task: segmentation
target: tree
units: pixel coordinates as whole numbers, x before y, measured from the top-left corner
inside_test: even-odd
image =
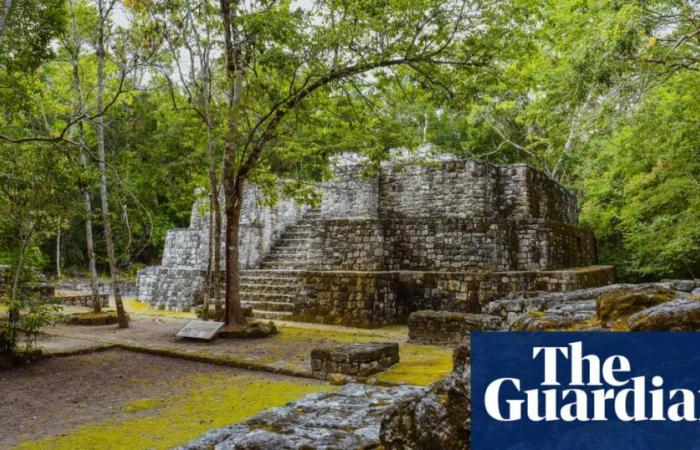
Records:
[[[114,297],[117,311],[119,328],[128,328],[128,320],[121,297],[117,263],[114,248],[114,244],[109,207],[106,156],[105,157],[104,97],[105,81],[106,83],[105,65],[107,54],[106,44],[108,29],[110,25],[110,15],[117,0],[97,0],[98,20],[97,38],[95,44],[97,61],[96,96],[96,113],[97,153],[100,178],[100,200],[106,247]]]
[[[2,219],[2,227],[15,250],[13,256],[13,269],[7,322],[2,323],[3,340],[14,351],[18,332],[28,315],[38,314],[44,318],[46,299],[36,298],[30,289],[23,289],[23,283],[30,281],[30,272],[26,270],[27,255],[40,242],[55,232],[59,219],[70,207],[71,200],[70,179],[72,175],[72,165],[60,148],[43,145],[22,145],[0,145],[0,215]],[[36,332],[36,328],[32,326],[30,332]]]
[[[81,121],[76,124],[77,132],[77,139],[80,163],[84,176],[79,178],[80,189],[83,200],[85,219],[85,228],[86,250],[93,303],[93,308],[96,313],[101,312],[101,301],[99,295],[93,235],[92,218],[92,205],[90,189],[86,182],[88,169],[83,122]],[[75,93],[74,111],[76,116],[84,112],[84,103],[80,73],[80,59],[83,42],[78,26],[78,13],[75,0],[69,0],[71,21],[70,41],[65,46],[69,51],[71,58],[73,85]]]
[[[386,72],[401,66],[413,67],[416,71],[429,72],[432,66],[447,65],[469,68],[485,66],[489,56],[488,46],[480,39],[491,30],[485,20],[493,11],[493,4],[475,1],[392,1],[379,3],[371,1],[346,2],[336,1],[317,2],[310,10],[293,9],[288,1],[273,3],[220,0],[220,14],[223,25],[228,97],[224,156],[223,183],[225,193],[226,235],[226,325],[235,326],[245,323],[240,308],[240,284],[238,243],[243,187],[260,164],[275,153],[274,141],[289,130],[285,127],[287,118],[299,110],[300,105],[315,95],[328,94],[333,87],[372,72]]]
[[[221,218],[219,173],[220,155],[218,151],[216,123],[217,98],[214,93],[215,63],[213,52],[219,46],[215,39],[218,34],[217,25],[216,9],[209,1],[193,5],[188,2],[169,2],[159,11],[151,11],[152,16],[163,32],[164,38],[167,43],[168,59],[164,68],[160,71],[167,81],[172,97],[173,107],[176,111],[183,109],[177,102],[175,92],[176,84],[169,74],[175,72],[177,84],[184,92],[189,106],[206,129],[206,143],[208,163],[209,193],[208,211],[209,223],[207,286],[203,311],[204,318],[208,313],[209,300],[214,300],[216,317],[221,316],[222,308],[220,297],[221,273],[221,237],[222,223]],[[188,63],[184,69],[181,59]]]

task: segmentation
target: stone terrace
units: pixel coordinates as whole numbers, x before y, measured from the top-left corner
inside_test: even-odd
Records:
[[[413,310],[440,310],[480,314],[488,302],[516,292],[561,291],[603,285],[614,281],[612,267],[596,266],[597,252],[592,234],[578,226],[576,199],[555,181],[525,165],[496,166],[483,161],[452,160],[422,162],[394,161],[369,174],[362,163],[335,165],[333,179],[323,185],[323,200],[320,210],[297,207],[286,201],[273,208],[249,208],[242,229],[242,300],[253,307],[255,317],[370,327],[405,322]],[[202,237],[198,241],[197,259],[191,259],[194,236],[206,232],[204,213],[195,207],[187,239],[168,239],[162,268],[149,268],[139,273],[139,299],[150,301],[154,306],[182,310],[196,304],[201,293],[207,253],[202,263]]]

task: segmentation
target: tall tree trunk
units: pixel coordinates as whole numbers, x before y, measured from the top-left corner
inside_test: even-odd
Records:
[[[101,313],[101,304],[99,294],[94,247],[94,243],[92,225],[92,209],[91,196],[88,187],[81,183],[80,189],[83,200],[85,218],[86,251],[87,255],[93,307],[93,311],[97,313]],[[83,111],[82,88],[79,70],[79,62],[81,47],[81,43],[77,29],[77,20],[74,8],[74,0],[70,0],[69,4],[71,16],[71,21],[73,41],[73,50],[71,59],[73,72],[73,78],[76,100],[76,114],[81,115]],[[78,133],[78,140],[80,155],[80,162],[83,172],[87,173],[87,159],[85,153],[85,144],[83,122],[81,121],[77,123]]]
[[[104,31],[106,17],[102,0],[98,0],[100,22],[98,32],[97,59],[97,90],[96,94],[97,112],[97,132],[100,184],[101,207],[106,246],[111,277],[113,293],[118,317],[118,324],[120,328],[128,328],[128,321],[122,301],[118,276],[118,270],[114,251],[113,238],[109,211],[105,151],[105,145],[103,111],[103,95],[105,79],[104,69],[106,56],[105,52]]]
[[[240,302],[239,226],[242,201],[243,184],[244,180],[239,172],[238,161],[238,147],[240,143],[239,116],[243,83],[242,50],[237,34],[233,17],[238,4],[238,0],[220,0],[222,20],[223,21],[227,78],[228,82],[228,97],[227,132],[224,153],[224,167],[222,179],[225,195],[226,231],[225,241],[226,245],[225,254],[226,276],[226,309],[225,320],[226,326],[232,327],[245,324],[245,319],[242,314]]]

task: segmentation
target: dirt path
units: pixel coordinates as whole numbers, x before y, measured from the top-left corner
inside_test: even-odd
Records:
[[[252,374],[247,371],[170,358],[119,350],[108,350],[81,355],[45,359],[29,367],[0,371],[0,448],[11,448],[24,440],[64,434],[81,425],[112,419],[118,421],[132,416],[123,410],[126,405],[138,399],[175,396],[186,391],[188,376],[199,375],[233,377]],[[263,381],[285,380],[289,378],[267,373],[255,373],[254,377]],[[305,383],[314,383],[306,379]]]

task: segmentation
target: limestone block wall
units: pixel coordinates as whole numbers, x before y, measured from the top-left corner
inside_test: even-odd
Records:
[[[507,270],[511,267],[510,242],[508,234],[509,229],[497,223],[492,223],[479,219],[453,218],[426,218],[390,220],[385,221],[386,250],[385,270],[461,271]]]
[[[393,274],[385,272],[307,272],[300,275],[303,287],[294,306],[294,319],[309,322],[347,325],[367,328],[395,323],[401,315],[400,305],[393,284]]]
[[[425,310],[448,311],[471,313],[482,313],[487,304],[512,292],[541,291],[562,291],[603,285],[614,282],[614,269],[610,266],[593,266],[588,268],[554,271],[526,271],[475,273],[457,272],[397,271],[369,272],[335,271],[304,272],[299,275],[303,287],[295,304],[293,319],[302,321],[364,327],[373,327],[405,322],[412,311]]]
[[[161,266],[148,267],[138,272],[136,294],[139,300],[151,302],[156,307],[174,310],[186,310],[201,301],[208,263],[209,245],[209,204],[207,196],[201,196],[192,207],[189,228],[169,230],[166,236],[165,247]],[[267,254],[275,241],[287,226],[297,222],[306,208],[298,205],[290,199],[283,198],[271,207],[264,204],[262,191],[256,185],[247,185],[244,190],[243,208],[241,215],[239,242],[240,263],[242,268],[256,267]],[[224,199],[222,194],[219,199],[222,206],[221,268],[224,268],[225,239],[223,233],[226,224],[223,212]]]
[[[362,220],[338,219],[340,220],[323,220],[318,231],[320,233],[318,246],[321,250],[321,270],[355,270],[370,271],[383,270],[385,257],[383,221],[374,219]]]
[[[465,271],[546,270],[589,265],[596,262],[595,242],[591,234],[577,226],[578,217],[576,199],[563,187],[543,174],[525,165],[496,166],[483,161],[465,160],[448,160],[423,163],[382,164],[376,178],[366,178],[362,164],[346,165],[336,168],[334,180],[324,185],[323,224],[316,237],[315,246],[323,249],[319,268],[323,270],[414,270]]]
[[[323,195],[321,209],[321,218],[326,219],[341,219],[345,218],[364,219],[372,219],[378,217],[379,185],[379,176],[366,174],[363,165],[350,165],[336,166],[333,171],[333,181],[323,184]]]
[[[379,193],[379,215],[391,219],[424,217],[439,218],[471,218],[494,217],[497,213],[495,206],[498,201],[498,167],[483,161],[469,160],[456,160],[419,164],[390,164],[383,166],[380,172]]]
[[[501,186],[501,196],[499,202],[499,208],[503,216],[515,219],[536,218],[546,219],[565,223],[578,224],[578,211],[576,198],[562,186],[548,177],[543,173],[523,164],[515,164],[499,167]]]
[[[589,231],[570,224],[540,219],[532,219],[518,223],[516,227],[517,239],[517,262],[515,268],[519,270],[545,270],[554,268],[575,267],[582,267],[597,264],[597,249],[594,237]]]

